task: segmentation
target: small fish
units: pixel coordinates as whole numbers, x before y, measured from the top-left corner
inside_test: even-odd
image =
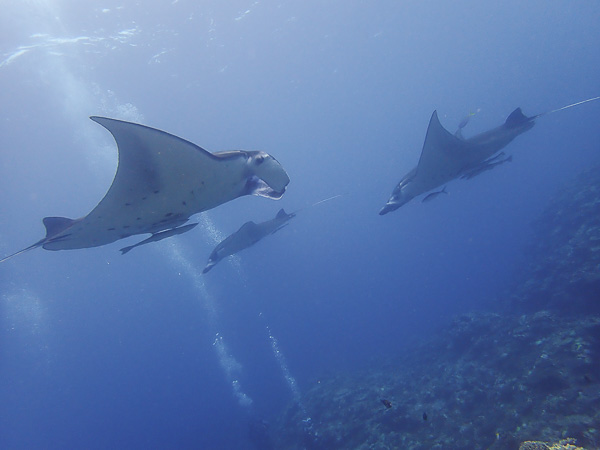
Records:
[[[504,156],[505,156],[505,152],[502,151],[496,155],[489,158],[479,165],[485,165],[495,161]]]
[[[461,176],[460,178],[468,180],[474,177],[494,168],[507,162],[512,162],[512,154],[510,156],[504,159],[493,161],[495,162],[482,163],[481,165],[477,166],[471,170]],[[493,158],[496,159],[498,158]]]
[[[440,195],[441,194],[448,194],[446,190],[446,189],[445,185],[444,188],[440,191],[433,192],[424,197],[422,201],[424,204],[424,202],[428,202],[434,199]]]
[[[426,412],[424,412],[422,416],[423,420],[426,421],[427,421],[428,417]]]
[[[468,115],[463,118],[459,124],[456,132],[455,133],[455,137],[456,137],[460,139],[464,139],[462,135],[462,130],[469,122],[471,117],[475,115],[476,113],[471,111]],[[477,112],[481,111],[477,108]]]
[[[381,403],[388,409],[392,408],[392,402],[386,399],[380,399]]]
[[[481,170],[482,172],[489,169],[491,164],[496,162],[506,154],[503,151],[493,156],[478,164],[470,167],[465,170],[466,174],[474,173]],[[466,176],[465,174],[460,178],[465,178]]]
[[[458,127],[459,130],[463,129],[468,123],[473,113],[470,113],[470,114],[464,117],[459,124]]]

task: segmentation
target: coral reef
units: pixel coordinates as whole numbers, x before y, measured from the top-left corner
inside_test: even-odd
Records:
[[[345,448],[368,449],[403,448],[409,449],[484,448],[495,449],[518,448],[520,442],[533,439],[554,440],[573,435],[581,445],[597,448],[600,441],[600,319],[595,317],[566,320],[543,310],[535,314],[508,318],[493,314],[464,315],[456,319],[451,326],[436,336],[432,343],[424,344],[392,364],[372,365],[373,369],[357,374],[343,374],[316,381],[303,398],[304,405],[311,416],[313,426],[309,432],[299,425],[305,417],[292,406],[280,422],[277,448]],[[391,401],[391,409],[383,406],[380,399]]]
[[[460,316],[428,342],[418,342],[394,361],[374,362],[360,373],[340,373],[315,380],[302,399],[302,408],[292,404],[281,416],[274,433],[275,447],[285,449],[554,449],[600,448],[600,166],[585,172],[557,195],[535,224],[535,239],[529,250],[530,260],[510,294],[509,308],[501,314],[481,313]]]
[[[513,292],[513,305],[531,311],[542,309],[556,309],[571,313],[600,313],[600,165],[587,170],[565,186],[554,198],[533,225],[535,238],[527,252],[530,261]]]
[[[519,446],[519,450],[585,450],[581,447],[577,447],[575,444],[575,440],[571,438],[566,438],[568,439],[563,439],[556,443],[551,444],[546,442],[534,441],[527,441],[523,443]]]

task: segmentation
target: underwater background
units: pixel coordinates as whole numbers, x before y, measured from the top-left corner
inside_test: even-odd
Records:
[[[448,183],[448,194],[425,204],[418,198],[388,216],[377,215],[397,182],[417,164],[431,113],[437,109],[442,125],[452,133],[467,114],[474,113],[464,131],[467,137],[500,125],[517,106],[530,116],[600,95],[600,4],[595,2],[293,1],[6,1],[0,15],[0,255],[6,256],[44,237],[43,216],[83,217],[97,204],[110,185],[117,166],[117,149],[111,134],[87,118],[96,114],[140,123],[173,133],[212,152],[231,149],[262,150],[276,157],[292,179],[281,201],[245,196],[199,215],[200,226],[190,232],[120,255],[118,248],[140,241],[139,236],[99,248],[54,252],[37,249],[0,264],[0,449],[54,448],[517,448],[522,441],[573,437],[585,448],[600,448],[600,208],[600,151],[599,103],[590,103],[543,117],[505,149],[514,161],[471,180]],[[270,220],[282,207],[299,215],[283,230],[201,275],[213,246],[245,222]],[[311,207],[315,202],[337,195],[342,197]]]

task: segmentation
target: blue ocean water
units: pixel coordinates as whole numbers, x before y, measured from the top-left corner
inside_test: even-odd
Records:
[[[7,1],[0,16],[0,205],[0,254],[6,255],[43,238],[43,216],[81,217],[89,212],[105,194],[117,168],[117,148],[110,134],[87,118],[102,115],[146,124],[183,137],[211,151],[234,149],[263,150],[277,157],[292,179],[281,201],[245,196],[200,215],[200,226],[189,233],[139,248],[122,257],[117,249],[139,241],[136,237],[100,248],[57,252],[35,250],[0,266],[0,448],[253,448],[247,424],[275,418],[318,378],[332,371],[352,371],[397,354],[462,312],[493,309],[528,255],[522,250],[533,237],[530,225],[560,184],[599,160],[598,102],[540,118],[534,128],[507,146],[515,161],[472,180],[450,182],[448,195],[426,204],[417,199],[383,218],[377,214],[402,176],[417,163],[431,112],[437,110],[443,125],[452,132],[467,113],[476,112],[463,132],[468,137],[501,124],[518,105],[529,116],[599,95],[600,5],[592,2],[465,2],[259,1],[78,2],[72,1]],[[305,207],[289,226],[202,276],[201,272],[214,245],[245,222],[270,220],[282,206],[288,212]],[[309,208],[316,201],[340,194],[340,198]]]

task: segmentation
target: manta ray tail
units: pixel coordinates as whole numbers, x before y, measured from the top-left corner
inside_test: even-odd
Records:
[[[21,250],[17,252],[0,259],[0,263],[1,263],[13,257],[21,254],[33,249],[40,247],[45,241],[45,239],[42,239],[34,244]]]
[[[567,109],[586,103],[598,100],[600,100],[600,96],[595,97],[584,100],[549,111],[538,114],[530,118],[531,120],[547,115]]]
[[[47,217],[43,219],[43,223],[46,229],[46,237],[35,243],[15,253],[0,259],[0,263],[1,263],[13,257],[42,246],[59,233],[60,233],[72,226],[76,220],[60,217]]]
[[[135,245],[131,245],[133,246],[128,246],[120,249],[121,253],[121,255],[123,255],[127,253],[135,247]]]

